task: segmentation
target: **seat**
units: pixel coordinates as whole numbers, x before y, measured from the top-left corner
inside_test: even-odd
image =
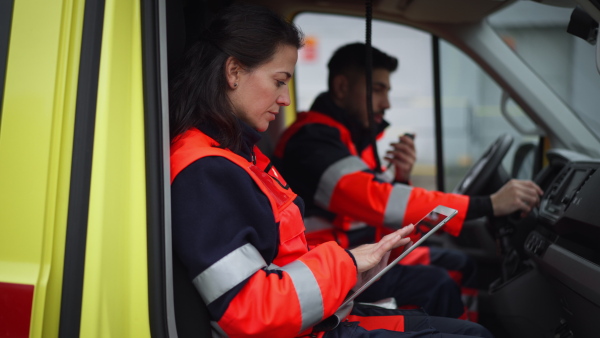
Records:
[[[195,41],[204,26],[219,8],[231,2],[225,1],[216,5],[209,6],[208,1],[192,1],[170,0],[166,2],[168,74],[171,79],[177,72],[184,53],[191,43]],[[207,308],[195,287],[192,283],[186,268],[176,254],[172,251],[173,285],[174,308],[177,336],[181,338],[194,337],[211,337],[210,317]]]
[[[211,331],[210,320],[207,308],[191,281],[188,275],[187,270],[179,258],[173,255],[173,287],[176,325],[178,337],[182,338],[193,337],[211,337]]]

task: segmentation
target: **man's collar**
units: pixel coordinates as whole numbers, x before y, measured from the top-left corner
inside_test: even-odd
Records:
[[[328,115],[344,125],[350,132],[353,141],[359,150],[361,150],[365,147],[370,144],[370,133],[362,124],[358,119],[351,115],[344,109],[335,104],[328,91],[318,95],[311,107],[310,110],[319,112]],[[390,125],[387,121],[384,120],[376,126],[377,134],[378,135],[386,128]]]

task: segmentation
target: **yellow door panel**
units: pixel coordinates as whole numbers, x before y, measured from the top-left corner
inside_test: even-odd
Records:
[[[34,293],[30,331],[32,337],[55,336],[58,330],[66,221],[67,215],[72,142],[82,24],[83,20],[82,1],[67,1],[57,0],[35,1],[14,1],[0,134],[0,220],[0,282],[34,285]]]
[[[82,337],[146,337],[150,335],[148,317],[148,304],[146,236],[146,207],[143,103],[140,7],[139,1],[127,1],[114,0],[105,2],[105,10],[94,141],[83,297],[80,332]]]

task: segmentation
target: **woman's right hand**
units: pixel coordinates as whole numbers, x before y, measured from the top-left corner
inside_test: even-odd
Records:
[[[377,266],[384,267],[387,265],[387,259],[389,256],[389,251],[400,246],[407,245],[411,239],[406,237],[414,231],[414,225],[410,224],[394,232],[383,237],[378,243],[362,245],[350,250],[356,261],[357,269],[359,274],[372,269]]]

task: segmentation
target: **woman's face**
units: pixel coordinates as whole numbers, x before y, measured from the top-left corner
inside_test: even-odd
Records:
[[[260,132],[266,131],[270,122],[274,120],[279,111],[280,106],[287,106],[290,104],[289,89],[288,84],[293,74],[298,55],[298,51],[294,46],[284,45],[278,49],[271,60],[249,72],[245,70],[239,70],[234,80],[230,80],[230,86],[229,97],[233,105],[236,115],[242,120],[255,129]]]

